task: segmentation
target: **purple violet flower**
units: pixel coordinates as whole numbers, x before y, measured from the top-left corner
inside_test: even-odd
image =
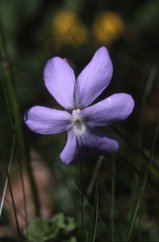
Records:
[[[112,64],[107,50],[104,46],[97,50],[92,59],[79,75],[76,81],[74,72],[66,60],[59,57],[50,58],[47,63],[44,69],[44,78],[45,84],[48,90],[58,103],[66,109],[64,110],[59,110],[41,106],[35,106],[28,110],[25,115],[25,122],[28,127],[35,132],[43,135],[60,133],[66,131],[67,133],[67,139],[66,144],[60,155],[61,160],[66,164],[69,164],[76,159],[78,152],[84,149],[94,151],[100,154],[105,154],[111,152],[117,151],[119,146],[117,141],[106,136],[99,131],[96,127],[108,125],[114,122],[126,119],[132,111],[134,106],[134,101],[132,97],[125,93],[116,93],[97,103],[89,106],[102,92],[108,85],[111,79],[113,70]]]

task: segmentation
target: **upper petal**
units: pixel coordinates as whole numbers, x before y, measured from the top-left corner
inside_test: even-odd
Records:
[[[103,155],[105,154],[114,152],[118,150],[119,146],[117,141],[113,139],[107,137],[102,133],[96,130],[92,129],[87,129],[87,132],[83,133],[83,134],[78,136],[78,141],[81,151],[86,151],[86,154],[89,155],[93,154],[94,153],[103,154]]]
[[[64,107],[66,109],[72,109],[74,106],[74,93],[75,77],[74,73],[72,69],[66,60],[59,57],[55,57],[47,61],[44,70],[44,78],[45,84],[48,90],[60,105]]]
[[[76,88],[76,93],[75,98],[77,107],[85,107],[87,106],[95,100],[108,85],[111,79],[112,75],[113,68],[112,67],[112,63],[109,56],[107,49],[104,47],[102,47],[97,50],[89,64],[85,67],[78,77],[77,79]]]
[[[44,134],[44,135],[49,134],[55,134],[63,132],[67,130],[71,124],[71,114],[65,111],[58,110],[40,106],[34,106],[25,113],[24,120],[27,126],[32,130],[37,133]]]
[[[86,108],[82,110],[81,109],[81,114],[84,118],[87,124],[92,127],[101,126],[107,125],[115,121],[118,121],[126,119],[131,113],[134,107],[134,102],[133,98],[129,95],[124,93],[120,93],[112,95],[111,96],[98,103]]]
[[[60,155],[61,160],[66,164],[68,165],[69,164],[74,161],[78,153],[77,144],[76,136],[74,134],[73,129],[70,129],[67,133],[67,140],[65,146]]]

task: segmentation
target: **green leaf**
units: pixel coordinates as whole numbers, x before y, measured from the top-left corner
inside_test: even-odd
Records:
[[[63,237],[67,239],[66,241],[68,241],[69,238],[69,242],[76,242],[75,238],[71,236],[71,233],[76,227],[75,223],[74,218],[70,217],[65,217],[63,213],[60,213],[56,215],[51,219],[45,220],[39,218],[35,219],[29,227],[28,230],[28,240],[31,242],[42,242],[51,241],[49,240],[55,241],[62,236]]]
[[[45,241],[45,235],[47,231],[48,227],[48,221],[45,221],[39,218],[35,219],[29,227],[28,230],[28,240],[32,242],[41,242]]]

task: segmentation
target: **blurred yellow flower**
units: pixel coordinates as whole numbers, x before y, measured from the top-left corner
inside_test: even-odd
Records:
[[[125,27],[124,23],[121,17],[118,13],[112,12],[100,12],[96,15],[94,23],[92,27],[92,32],[94,39],[98,42],[104,44],[102,43],[108,44],[112,43],[114,41],[119,38],[124,31]]]
[[[70,10],[63,10],[56,13],[53,19],[52,25],[52,29],[54,41],[58,43],[60,45],[66,44],[75,45],[81,45],[85,43],[87,39],[87,31],[84,25],[81,23],[79,18],[76,13]]]

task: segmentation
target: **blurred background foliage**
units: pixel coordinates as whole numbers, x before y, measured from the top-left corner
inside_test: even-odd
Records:
[[[152,153],[152,144],[157,134],[156,128],[159,120],[159,75],[158,71],[159,61],[159,36],[158,32],[159,26],[159,0],[106,0],[27,0],[0,0],[0,18],[4,33],[6,46],[13,74],[14,88],[22,114],[33,105],[45,105],[51,107],[58,107],[57,103],[46,90],[43,80],[43,68],[48,58],[55,56],[66,57],[73,67],[77,75],[88,62],[98,47],[103,45],[108,48],[114,67],[114,74],[111,84],[103,93],[101,98],[105,97],[112,93],[119,92],[128,92],[135,98],[135,108],[130,118],[123,122],[104,129],[108,133],[120,141],[120,149],[117,155],[105,157],[103,161],[89,160],[83,162],[83,175],[84,193],[90,203],[84,207],[85,221],[85,231],[90,231],[92,214],[94,204],[95,182],[98,181],[99,199],[99,215],[96,241],[110,241],[112,225],[111,220],[113,215],[114,221],[114,241],[122,241],[130,224],[132,212],[141,187],[143,176],[149,160],[153,160],[148,178],[148,184],[145,189],[141,208],[131,237],[133,241],[158,241],[159,237],[158,227],[159,223],[159,152],[158,148],[159,138],[155,140],[155,148]],[[48,168],[45,176],[53,179],[53,183],[49,180],[50,187],[44,191],[44,197],[51,188],[53,197],[50,211],[45,218],[60,212],[75,218],[78,232],[73,231],[70,241],[76,241],[79,235],[81,208],[80,198],[81,194],[79,164],[75,164],[69,167],[64,166],[59,158],[59,154],[65,142],[65,134],[50,136],[38,135],[25,128],[25,139],[30,149],[35,150],[40,158]],[[1,198],[3,193],[4,181],[6,176],[3,167],[3,163],[7,163],[11,148],[11,140],[14,133],[10,124],[9,114],[4,86],[2,81],[0,85],[0,106],[1,110],[0,127],[0,160],[2,167],[0,171],[0,180]],[[116,160],[115,179],[115,202],[114,213],[110,215],[113,170],[112,166],[114,158]],[[15,151],[13,166],[11,172],[14,180],[17,175],[19,168],[18,147]],[[5,216],[4,214],[1,218],[1,225],[9,224],[14,227]],[[11,213],[5,205],[8,219]],[[0,79],[3,80],[2,70],[2,64]],[[92,174],[97,175],[94,179]]]

